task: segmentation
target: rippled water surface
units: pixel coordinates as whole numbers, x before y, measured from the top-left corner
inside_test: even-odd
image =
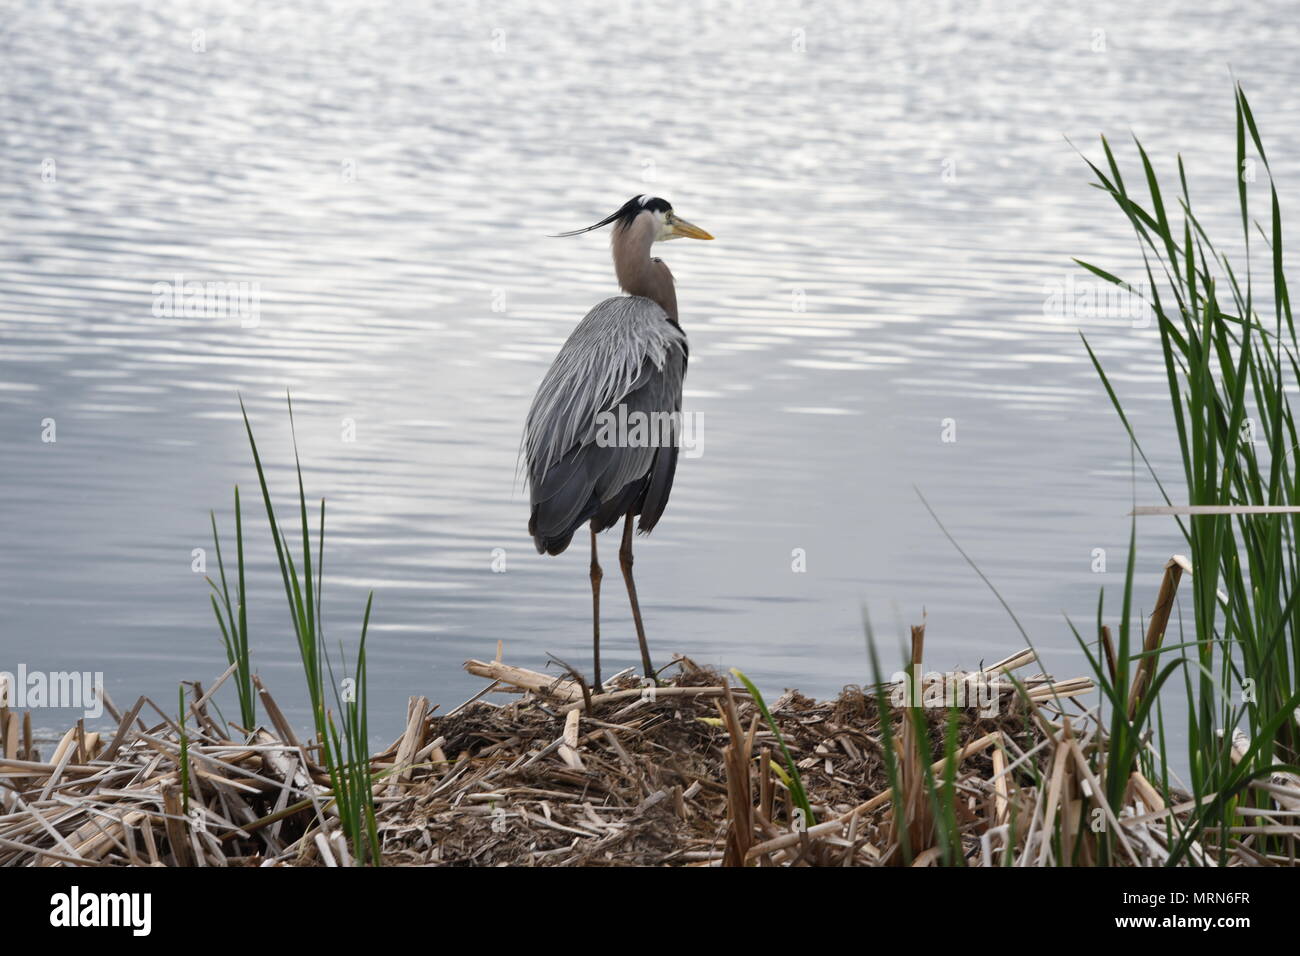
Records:
[[[549,653],[585,667],[591,638],[585,547],[545,560],[533,553],[516,465],[523,414],[548,362],[587,308],[615,291],[604,234],[558,241],[545,235],[597,221],[634,193],[659,193],[718,240],[666,245],[692,350],[685,403],[703,422],[703,455],[682,461],[669,511],[652,538],[638,540],[638,579],[653,650],[742,667],[764,686],[823,694],[866,678],[862,607],[888,640],[926,615],[928,660],[937,667],[991,660],[1023,644],[1009,618],[924,510],[919,488],[1062,674],[1086,671],[1062,616],[1091,621],[1101,585],[1119,597],[1133,500],[1155,500],[1149,481],[1134,481],[1127,444],[1076,333],[1095,343],[1162,467],[1174,478],[1155,332],[1052,294],[1085,279],[1070,256],[1133,273],[1137,248],[1068,140],[1095,159],[1103,130],[1132,162],[1131,129],[1170,172],[1180,149],[1209,228],[1235,236],[1230,65],[1249,90],[1287,201],[1297,196],[1298,60],[1286,5],[1102,3],[1085,12],[1027,4],[753,4],[463,3],[22,3],[8,10],[0,44],[0,668],[102,670],[113,697],[173,700],[177,680],[213,678],[225,664],[193,549],[211,549],[208,510],[233,534],[232,486],[244,489],[255,664],[280,700],[301,720],[301,678],[236,397],[245,398],[285,519],[294,500],[284,390],[292,390],[308,495],[327,499],[325,608],[330,638],[354,642],[367,590],[375,590],[370,669],[376,733],[396,734],[410,693],[454,705],[480,686],[460,665],[504,645],[508,661],[542,668]],[[168,314],[156,290],[183,281],[249,283],[259,296],[256,317]],[[606,668],[637,660],[610,534],[606,544]],[[1159,518],[1138,527],[1145,600],[1177,539]]]

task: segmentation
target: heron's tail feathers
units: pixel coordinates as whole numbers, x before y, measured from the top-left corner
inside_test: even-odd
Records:
[[[566,550],[570,543],[577,526],[560,533],[539,533],[538,518],[539,506],[534,506],[531,511],[528,528],[529,533],[533,538],[536,549],[539,554],[559,555]]]
[[[551,499],[534,504],[531,510],[528,530],[539,554],[559,555],[568,547],[574,534],[589,520],[597,533],[617,525],[629,511],[638,507],[639,499],[645,494],[646,482],[642,480],[628,485],[612,498],[602,502],[595,491],[588,492],[589,496],[584,506],[576,512],[564,503]],[[645,534],[653,527],[654,521],[647,527],[644,518],[639,529]]]

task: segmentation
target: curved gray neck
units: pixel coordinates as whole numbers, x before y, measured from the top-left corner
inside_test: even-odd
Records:
[[[629,294],[648,298],[664,309],[673,324],[679,324],[674,282],[671,272],[663,262],[650,256],[657,226],[656,220],[649,214],[642,214],[628,228],[615,228],[612,240],[612,251],[616,274],[620,287]]]

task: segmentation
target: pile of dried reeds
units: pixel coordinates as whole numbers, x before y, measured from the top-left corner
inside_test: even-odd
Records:
[[[1092,768],[1105,733],[1075,699],[1093,688],[1089,680],[1054,681],[1042,674],[1013,681],[1008,675],[1035,660],[1028,650],[978,672],[941,675],[947,687],[991,688],[993,706],[889,708],[889,728],[882,727],[877,694],[854,687],[821,704],[789,691],[768,707],[778,738],[750,694],[682,657],[672,678],[650,687],[627,671],[593,690],[571,676],[546,675],[493,661],[467,661],[467,670],[490,681],[481,693],[443,716],[422,697],[411,700],[405,733],[372,759],[378,829],[386,864],[566,865],[923,865],[943,862],[934,815],[938,791],[953,812],[961,846],[948,849],[969,865],[1094,863],[1091,841],[1098,829],[1114,828],[1128,864],[1161,864],[1168,853],[1166,818],[1190,807],[1168,804],[1137,770],[1124,806],[1108,807]],[[75,726],[44,760],[32,742],[28,716],[0,710],[0,865],[348,865],[353,858],[339,827],[315,744],[299,741],[264,687],[256,685],[272,726],[246,733],[211,714],[208,701],[227,673],[207,693],[197,686],[183,725],[144,698],[124,714],[110,739]],[[1300,816],[1300,785],[1284,779],[1267,784],[1280,812]],[[795,803],[786,751],[794,762],[813,820]],[[914,672],[920,674],[923,631],[914,632]],[[1268,862],[1237,845],[1234,863]],[[1197,845],[1187,862],[1209,863],[1213,854]],[[894,749],[895,778],[891,787],[885,741]],[[501,703],[485,699],[503,691],[513,698]],[[950,773],[944,753],[956,754]]]
[[[0,865],[232,865],[348,861],[348,854],[332,818],[328,775],[313,761],[317,748],[301,745],[270,694],[254,679],[275,732],[260,727],[250,733],[222,722],[208,710],[212,694],[234,671],[233,665],[206,694],[197,683],[183,724],[143,696],[124,714],[104,695],[105,708],[120,723],[110,738],[85,730],[82,720],[61,738],[45,760],[32,739],[30,713],[20,715],[0,707]],[[146,723],[145,713],[156,716],[158,723]]]

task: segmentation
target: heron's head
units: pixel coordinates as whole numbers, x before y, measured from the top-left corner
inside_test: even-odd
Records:
[[[652,228],[655,242],[685,237],[710,241],[714,237],[706,231],[682,219],[675,214],[670,203],[661,198],[648,195],[639,195],[629,200],[615,212],[603,220],[588,227],[559,234],[558,238],[579,235],[613,223],[617,232],[625,230],[640,222],[644,222]]]

